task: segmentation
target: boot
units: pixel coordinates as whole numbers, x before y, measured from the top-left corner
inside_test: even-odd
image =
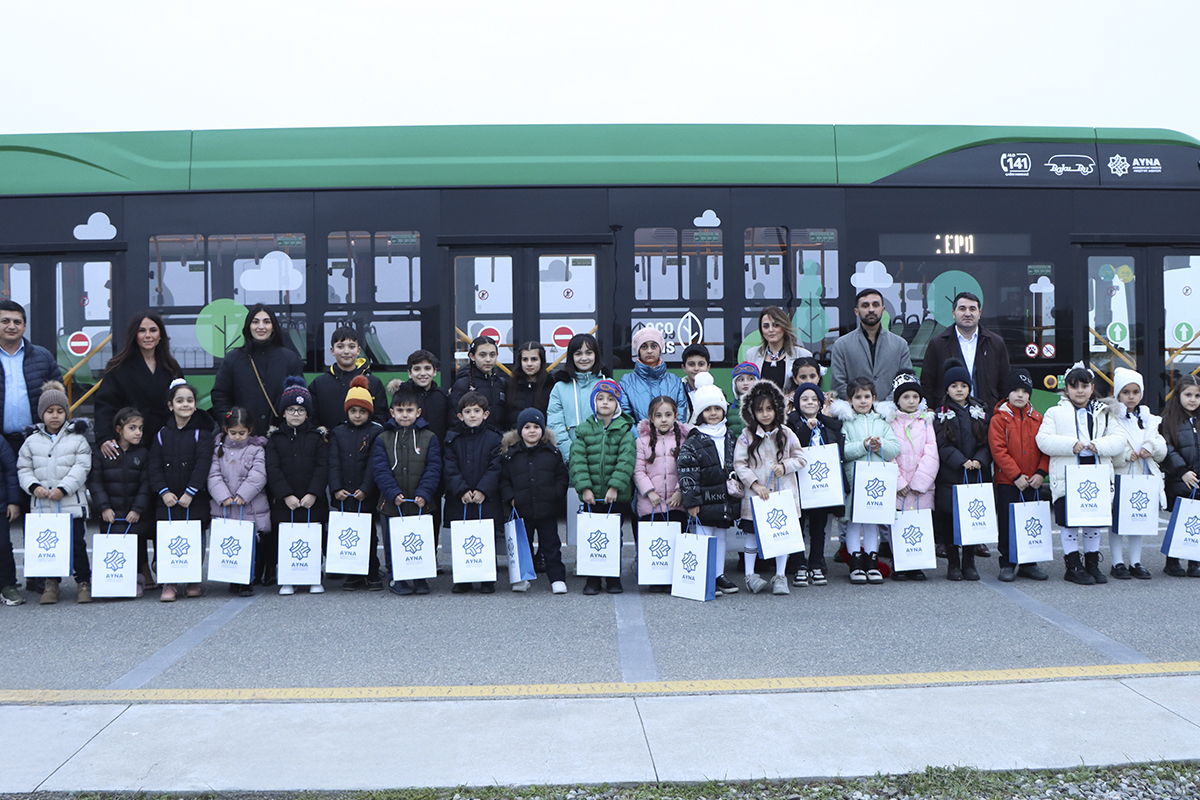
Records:
[[[1107,584],[1107,578],[1099,567],[1101,553],[1097,552],[1086,552],[1084,557],[1085,571],[1092,576],[1096,584]]]
[[[1064,575],[1064,579],[1070,582],[1080,585],[1094,585],[1096,581],[1083,567],[1079,552],[1065,553],[1065,564],[1066,570]]]
[[[1179,558],[1167,557],[1163,571],[1166,574],[1173,577],[1186,577],[1186,571],[1182,566]]]
[[[868,578],[866,568],[866,555],[860,551],[853,553],[848,553],[848,563],[850,570],[850,574],[849,579],[852,584],[864,584],[868,582]]]
[[[963,579],[967,581],[976,581],[980,580],[979,574],[975,567],[975,558],[977,554],[976,548],[972,546],[965,546],[961,548],[961,568]]]
[[[946,578],[950,581],[961,581],[965,578],[960,565],[960,560],[959,547],[952,544],[945,545],[945,556],[948,562]]]
[[[59,596],[59,590],[61,579],[57,578],[46,578],[44,588],[40,600],[40,604],[57,604]]]
[[[881,571],[877,552],[871,552],[866,558],[866,579],[868,583],[875,584],[882,583],[884,579]]]
[[[77,582],[77,604],[87,604],[93,601],[90,585],[88,581]]]

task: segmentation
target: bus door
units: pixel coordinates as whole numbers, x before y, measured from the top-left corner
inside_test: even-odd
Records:
[[[112,272],[121,254],[116,251],[98,251],[64,253],[6,254],[0,257],[0,295],[20,303],[26,310],[28,339],[55,353],[73,405],[78,405],[96,385],[107,361],[124,343],[115,339],[123,336],[123,331],[114,333],[112,326]]]
[[[548,363],[552,368],[562,361],[570,338],[579,332],[596,334],[601,313],[600,276],[602,264],[611,263],[611,244],[600,243],[544,244],[517,247],[457,246],[447,248],[453,277],[455,369],[467,364],[469,341],[479,336],[489,336],[499,342],[499,360],[505,370],[520,358],[514,349],[529,341],[540,342],[546,350]]]

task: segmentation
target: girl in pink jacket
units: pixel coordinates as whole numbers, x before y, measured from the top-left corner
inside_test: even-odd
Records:
[[[217,435],[207,482],[213,517],[252,520],[259,541],[262,533],[270,530],[270,511],[265,489],[267,481],[264,446],[266,438],[252,435],[252,421],[248,410],[234,406],[220,422],[222,430]],[[251,596],[251,585],[237,586],[239,596]]]
[[[635,501],[639,521],[651,520],[656,515],[665,515],[669,521],[686,522],[687,514],[683,508],[677,470],[677,458],[680,448],[691,427],[678,421],[676,400],[667,396],[658,396],[651,401],[648,408],[648,417],[637,424],[636,459],[633,479],[637,497]],[[670,585],[651,585],[648,591],[656,593],[670,592]]]
[[[896,500],[897,510],[934,509],[935,483],[939,468],[939,454],[932,413],[925,409],[922,388],[917,377],[911,374],[901,374],[894,380],[892,402],[879,404],[878,410],[888,421],[900,445],[900,452],[895,461],[898,467],[897,493]],[[893,580],[927,580],[922,570],[892,571]]]

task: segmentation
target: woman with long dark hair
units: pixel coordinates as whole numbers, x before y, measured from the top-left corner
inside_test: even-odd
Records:
[[[591,402],[591,393],[595,385],[605,374],[601,361],[600,347],[596,338],[591,333],[581,333],[573,336],[569,342],[562,368],[555,373],[559,381],[552,387],[548,404],[547,423],[554,432],[557,446],[563,455],[564,461],[568,461],[571,445],[574,441],[576,428],[592,415]]]
[[[227,354],[217,373],[211,395],[213,417],[220,419],[235,406],[240,406],[250,411],[253,435],[265,436],[273,425],[278,426],[282,410],[279,403],[287,376],[302,376],[303,366],[300,357],[286,345],[282,331],[274,312],[264,304],[258,303],[248,310],[242,332],[244,344]]]
[[[530,341],[521,345],[517,352],[517,358],[512,370],[506,398],[506,430],[515,428],[521,412],[528,408],[535,408],[544,415],[548,408],[549,396],[554,383],[547,370],[546,351],[539,342]]]
[[[113,421],[118,410],[128,407],[136,408],[142,413],[144,424],[143,440],[149,442],[168,420],[169,414],[163,401],[172,381],[182,375],[181,368],[170,352],[170,339],[161,316],[151,309],[137,314],[130,319],[123,348],[107,362],[103,379],[95,395],[96,434],[102,456],[109,459],[115,459],[120,452]]]

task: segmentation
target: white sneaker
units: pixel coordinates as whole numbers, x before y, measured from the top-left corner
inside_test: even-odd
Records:
[[[551,585],[551,590],[553,594],[566,594],[568,590],[565,581],[554,581]]]
[[[310,586],[310,594],[320,594],[326,592],[322,584],[315,584]]]
[[[767,582],[762,578],[756,574],[753,574],[745,576],[745,581],[748,591],[752,594],[757,594],[763,590],[767,585]]]
[[[771,579],[772,593],[774,595],[786,595],[790,594],[787,581],[786,576],[782,575],[776,575]]]
[[[519,582],[512,584],[511,589],[514,592],[525,593],[530,587],[530,581],[524,580]]]
[[[292,585],[280,585],[278,591],[279,595],[289,596],[294,594],[294,589]]]

